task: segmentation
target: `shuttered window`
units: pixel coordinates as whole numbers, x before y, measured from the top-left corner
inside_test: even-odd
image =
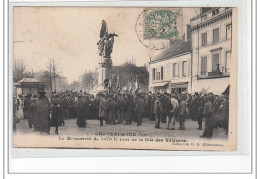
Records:
[[[178,72],[177,63],[174,63],[173,66],[173,78],[179,77],[178,76]]]
[[[226,52],[226,61],[225,68],[225,72],[230,73],[231,63],[231,52]]]
[[[206,46],[207,44],[207,33],[203,33],[205,34],[202,34],[202,38],[200,39],[202,39],[201,46]]]
[[[215,54],[213,55],[212,66],[212,72],[219,72],[220,69],[218,68],[219,64],[219,54]]]
[[[227,24],[229,25],[226,25],[226,39],[231,39],[231,34],[232,36],[231,29],[232,31],[231,27],[232,28],[231,24]]]
[[[201,60],[201,75],[206,75],[207,73],[207,57],[205,56],[206,57],[202,57]]]
[[[184,61],[182,63],[182,76],[185,77],[187,76],[187,63],[188,62]]]
[[[155,68],[153,68],[152,71],[152,80],[155,80]]]
[[[219,28],[218,28],[214,30],[213,31],[213,43],[215,43],[219,42]]]

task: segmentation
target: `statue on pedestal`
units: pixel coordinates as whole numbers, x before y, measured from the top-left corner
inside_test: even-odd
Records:
[[[102,21],[102,26],[101,28],[99,38],[100,36],[100,40],[97,42],[100,59],[99,65],[100,63],[100,65],[98,77],[98,82],[99,86],[104,86],[104,89],[108,89],[109,83],[109,76],[111,76],[110,71],[112,65],[111,54],[113,49],[114,39],[115,35],[117,37],[118,35],[114,33],[108,33],[106,22],[103,19]]]

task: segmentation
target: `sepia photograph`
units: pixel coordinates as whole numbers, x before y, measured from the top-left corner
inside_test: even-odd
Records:
[[[53,148],[132,149],[182,151],[237,151],[237,145],[237,16],[237,9],[229,7],[114,7],[91,7],[33,6],[27,7],[17,6],[12,9],[11,55],[12,77],[12,111],[10,122],[12,126],[12,144],[14,148]]]

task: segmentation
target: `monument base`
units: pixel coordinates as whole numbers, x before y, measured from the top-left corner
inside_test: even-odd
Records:
[[[104,89],[104,85],[103,84],[99,84],[97,87],[92,90],[91,89],[91,93],[96,93],[94,94],[101,93],[109,93],[109,90],[108,89]]]

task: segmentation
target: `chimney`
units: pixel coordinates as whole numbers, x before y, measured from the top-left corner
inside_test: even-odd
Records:
[[[191,25],[187,25],[187,27],[186,32],[187,30],[186,35],[187,33],[186,37],[186,41],[191,40]]]

